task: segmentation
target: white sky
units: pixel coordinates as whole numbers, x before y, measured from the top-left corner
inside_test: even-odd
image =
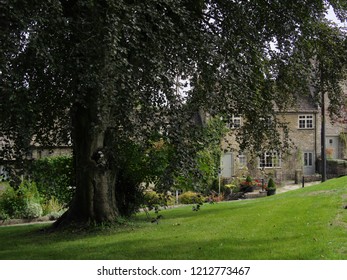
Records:
[[[326,18],[338,24],[338,26],[343,27],[347,27],[347,23],[346,22],[342,23],[336,16],[334,12],[332,7],[330,7],[326,16]]]

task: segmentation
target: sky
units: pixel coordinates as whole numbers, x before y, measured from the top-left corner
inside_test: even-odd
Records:
[[[338,24],[338,26],[343,27],[347,27],[347,22],[342,23],[336,16],[332,8],[331,7],[328,11],[327,18],[328,19]]]

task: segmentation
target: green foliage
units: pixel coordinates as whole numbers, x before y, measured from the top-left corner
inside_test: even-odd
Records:
[[[30,219],[37,218],[41,216],[42,216],[43,212],[42,208],[40,204],[32,201],[27,201],[25,207],[24,206],[22,217],[25,218]]]
[[[11,227],[0,227],[0,260],[53,260],[61,259],[68,260],[106,260],[132,260],[136,259],[155,260],[225,260],[281,260],[346,260],[346,210],[342,207],[346,205],[347,177],[327,181],[323,184],[302,188],[275,196],[260,199],[242,200],[231,203],[204,204],[203,209],[198,215],[193,215],[191,206],[179,207],[162,211],[164,218],[160,226],[149,223],[145,214],[140,213],[129,222],[99,231],[67,231],[44,234],[39,230],[45,231],[49,225],[34,225]]]
[[[4,209],[3,210],[1,204],[0,207],[0,221],[5,221],[10,218],[9,217],[9,216]],[[0,200],[1,202],[1,198]]]
[[[43,197],[48,201],[53,197],[58,200],[62,204],[67,205],[71,200],[75,190],[73,180],[73,173],[72,158],[69,156],[60,156],[58,157],[49,157],[33,161],[29,172],[32,180],[36,183],[38,190]]]
[[[238,183],[239,184],[234,185],[236,184],[228,184],[224,186],[225,190],[227,190],[228,193],[233,192],[231,193],[235,193],[240,192],[240,184]]]
[[[201,111],[213,117],[234,114],[242,115],[247,121],[235,134],[242,150],[248,147],[256,151],[289,148],[288,129],[276,116],[277,109],[282,110],[295,99],[296,94],[305,95],[319,76],[324,78],[320,82],[335,105],[339,103],[339,84],[346,65],[346,35],[323,20],[327,7],[331,4],[342,19],[346,12],[346,0],[329,0],[296,1],[295,5],[290,1],[203,1],[199,0],[113,1],[21,1],[5,0],[1,2],[0,65],[1,92],[0,113],[0,137],[6,141],[5,148],[0,150],[0,158],[23,161],[34,138],[38,145],[50,147],[71,141],[74,149],[78,193],[84,193],[78,199],[91,199],[87,202],[77,200],[73,203],[96,203],[85,182],[81,182],[87,167],[118,175],[116,190],[121,213],[132,213],[136,207],[138,180],[130,170],[138,170],[131,162],[117,159],[120,150],[127,149],[129,141],[141,147],[143,153],[153,140],[153,133],[159,133],[174,151],[165,170],[166,187],[172,186],[172,178],[192,176],[195,187],[208,189],[216,174],[212,163],[215,153],[205,152],[197,156],[207,145],[201,127],[204,123],[196,114]],[[92,159],[99,148],[105,156],[102,167]],[[69,194],[53,193],[60,200],[68,201]],[[184,87],[179,80],[189,78],[190,87]],[[109,193],[114,186],[112,181],[102,193]],[[310,62],[320,60],[316,67]],[[336,112],[336,106],[331,106],[331,111]],[[272,118],[272,122],[263,121]],[[69,209],[81,209],[77,206]]]
[[[51,199],[42,204],[43,214],[43,216],[49,216],[47,217],[51,220],[56,220],[63,215],[66,210],[65,205],[60,203],[55,197],[51,197]]]
[[[206,187],[197,190],[207,193],[211,190],[215,190],[218,184],[218,171],[220,167],[221,153],[221,146],[220,148],[222,138],[224,137],[227,131],[225,123],[218,118],[211,118],[204,129],[203,138],[205,142],[204,149],[198,153],[198,169],[201,175],[200,179],[201,183],[199,183]]]
[[[213,186],[214,181],[218,178],[218,173],[219,161],[215,155],[213,151],[207,148],[198,153],[197,158],[198,156],[197,162],[198,160],[197,167],[199,172],[199,176],[195,181],[196,189],[203,192],[207,192],[207,190],[211,189]]]
[[[204,202],[205,201],[205,197],[202,194],[190,191],[189,191],[182,193],[178,198],[180,203],[185,204],[200,204]]]
[[[37,217],[42,215],[42,209],[40,204],[41,198],[35,183],[30,181],[25,180],[21,184],[16,190],[11,187],[7,187],[0,197],[0,209],[10,218],[32,218]]]
[[[246,182],[248,183],[252,183],[252,179],[251,176],[248,175],[246,178]]]
[[[222,137],[226,134],[226,128],[224,122],[217,118],[211,118],[201,130],[200,142],[196,147],[196,153],[191,154],[193,165],[185,170],[179,169],[181,172],[176,178],[176,188],[184,190],[191,190],[208,194],[212,191],[218,191],[218,172],[220,165],[221,150],[220,145]]]
[[[157,215],[161,208],[165,208],[170,205],[174,205],[175,201],[173,196],[169,194],[158,193],[154,191],[146,191],[144,195],[143,205],[142,206],[148,217],[149,218],[150,217],[149,212],[150,211],[154,210],[155,214],[156,213]],[[156,218],[155,223],[161,216],[161,215]]]
[[[0,219],[20,218],[31,219],[47,215],[52,219],[55,219],[61,216],[64,211],[66,204],[61,202],[53,196],[47,199],[48,188],[41,188],[42,193],[40,192],[37,182],[25,180],[17,187],[6,186],[5,190],[0,193]],[[58,193],[56,189],[54,193]],[[48,168],[43,170],[49,170]]]
[[[11,187],[7,187],[2,193],[0,197],[0,208],[4,214],[8,215],[8,217],[12,217],[17,216],[17,212],[18,214],[24,207],[25,206],[21,203],[22,201],[18,199],[16,191]]]
[[[157,184],[161,177],[164,173],[168,164],[170,148],[163,140],[159,138],[151,141],[150,146],[145,148],[131,141],[127,141],[127,143],[119,143],[116,149],[118,171],[116,180],[116,197],[119,211],[122,216],[129,216],[139,211],[139,209],[144,202],[147,203],[149,198],[149,193],[145,192],[146,196],[144,198],[144,192],[146,185],[153,184]]]
[[[276,189],[276,185],[273,179],[271,177],[268,182],[267,187],[268,190],[272,190]]]
[[[55,197],[51,197],[49,200],[44,202],[42,206],[43,211],[43,215],[49,215],[47,214],[57,213],[61,212],[64,208],[64,205],[59,202]]]
[[[144,201],[145,205],[161,205],[163,201],[159,194],[153,191],[149,191],[145,193],[144,197]]]

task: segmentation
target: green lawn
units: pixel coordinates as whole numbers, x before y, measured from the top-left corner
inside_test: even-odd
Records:
[[[134,220],[117,228],[83,232],[45,233],[39,230],[50,225],[37,225],[0,227],[0,259],[190,259],[299,259],[347,259],[347,210],[343,208],[347,203],[347,177],[337,179],[330,180],[325,183],[265,198],[250,200],[203,205],[200,211],[194,213],[189,206],[162,211],[163,219],[157,224],[147,222],[144,215],[138,215]]]

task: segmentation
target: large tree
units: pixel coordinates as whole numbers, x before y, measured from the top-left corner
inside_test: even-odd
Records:
[[[191,159],[204,145],[202,128],[198,121],[201,112],[213,116],[241,115],[249,121],[236,133],[242,147],[261,148],[285,148],[288,144],[285,125],[276,120],[276,112],[292,102],[298,93],[306,95],[310,92],[315,53],[310,42],[321,44],[309,31],[322,26],[339,32],[340,44],[346,44],[346,35],[324,19],[324,13],[330,3],[341,19],[346,19],[347,5],[345,0],[321,1],[317,0],[295,1],[168,0],[1,0],[0,91],[0,135],[3,141],[2,158],[22,160],[32,141],[42,145],[48,145],[71,141],[73,149],[76,185],[76,194],[68,211],[56,224],[113,222],[119,214],[117,194],[125,165],[132,164],[124,158],[124,148],[131,144],[147,150],[156,140],[163,139],[174,151],[166,168],[165,178],[179,169],[189,168]],[[338,96],[338,90],[331,90],[331,96]],[[338,88],[338,81],[334,79],[334,89]]]

